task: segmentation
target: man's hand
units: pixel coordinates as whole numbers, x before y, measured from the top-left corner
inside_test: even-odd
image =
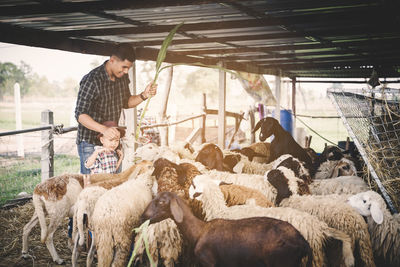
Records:
[[[152,97],[152,96],[156,95],[157,91],[157,86],[159,85],[151,83],[148,84],[145,89],[142,93],[142,95],[146,98]]]
[[[103,136],[108,139],[111,140],[111,139],[115,139],[119,138],[120,134],[118,130],[115,128],[111,127],[107,127],[107,129],[102,132]]]

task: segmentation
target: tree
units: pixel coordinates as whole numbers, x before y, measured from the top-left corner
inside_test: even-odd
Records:
[[[20,85],[21,91],[21,96],[25,95],[28,91],[31,85],[31,81],[29,77],[31,72],[31,67],[27,64],[22,61],[19,67],[14,64],[10,62],[6,62],[4,63],[0,62],[0,100],[2,100],[5,95],[13,95],[14,89],[14,85],[17,81]]]
[[[218,70],[206,68],[200,68],[188,75],[185,87],[184,87],[181,92],[186,98],[192,97],[196,97],[206,93],[207,97],[207,102],[214,104],[218,102],[218,90],[219,74]]]

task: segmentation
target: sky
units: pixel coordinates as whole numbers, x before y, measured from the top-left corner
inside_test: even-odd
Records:
[[[80,81],[82,77],[92,69],[91,63],[95,61],[102,63],[107,57],[83,54],[51,49],[40,48],[4,43],[0,42],[0,62],[11,62],[18,66],[19,66],[21,61],[23,61],[32,67],[32,71],[38,75],[47,77],[49,81],[54,81],[61,82],[67,78],[72,78],[77,81]]]

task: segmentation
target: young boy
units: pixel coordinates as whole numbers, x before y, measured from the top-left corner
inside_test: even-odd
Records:
[[[91,171],[91,174],[100,173],[117,173],[123,158],[123,153],[120,148],[120,138],[124,136],[125,132],[121,129],[117,128],[118,132],[117,136],[110,139],[100,134],[97,136],[103,146],[95,146],[95,151],[88,158],[85,163],[85,167]],[[85,185],[90,184],[90,180],[85,178]],[[110,123],[106,122],[103,124],[109,126]],[[90,178],[89,175],[84,177]]]

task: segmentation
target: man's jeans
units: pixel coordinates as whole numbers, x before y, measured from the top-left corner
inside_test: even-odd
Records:
[[[90,170],[85,167],[85,163],[87,159],[94,151],[94,147],[95,145],[87,143],[88,142],[82,141],[81,143],[77,145],[78,152],[80,159],[80,170],[81,174],[90,174]],[[68,230],[68,237],[70,238],[72,237],[73,219],[71,218],[69,219]]]
[[[77,145],[79,157],[80,157],[80,170],[81,174],[90,174],[90,170],[85,167],[85,163],[86,161],[94,151],[94,149],[95,145],[82,141],[81,143]]]

